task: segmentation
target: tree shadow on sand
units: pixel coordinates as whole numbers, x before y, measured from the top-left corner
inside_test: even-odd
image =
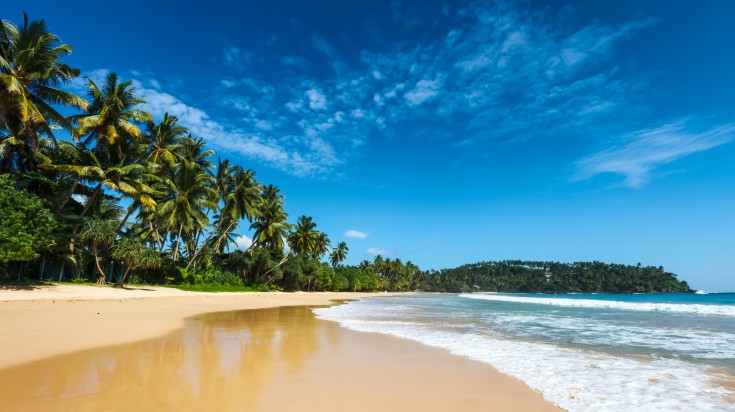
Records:
[[[26,283],[10,282],[0,282],[0,291],[29,291],[47,288],[55,286],[50,283],[39,282],[30,284]]]

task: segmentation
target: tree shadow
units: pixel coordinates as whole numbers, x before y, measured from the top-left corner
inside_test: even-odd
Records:
[[[141,287],[121,286],[123,287],[116,288],[118,289],[134,291],[135,290],[147,291],[154,292],[157,290],[153,289],[152,289]]]
[[[30,291],[49,287],[54,285],[50,283],[39,282],[30,284],[26,283],[10,282],[0,282],[0,290],[19,291]]]

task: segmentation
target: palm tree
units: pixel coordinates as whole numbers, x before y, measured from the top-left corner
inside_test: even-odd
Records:
[[[84,216],[104,187],[120,193],[148,207],[155,209],[156,203],[152,196],[153,190],[149,183],[156,179],[149,167],[145,164],[129,162],[125,156],[117,160],[109,157],[109,153],[104,153],[100,156],[89,150],[86,155],[90,163],[88,167],[90,179],[97,183],[92,193],[88,198],[85,206],[79,217]],[[50,168],[61,169],[67,165],[58,165]]]
[[[174,169],[175,165],[180,161],[180,152],[182,148],[181,141],[188,133],[187,128],[177,125],[178,117],[165,113],[163,119],[160,123],[156,124],[152,120],[147,122],[147,128],[144,137],[148,145],[147,156],[146,160],[151,163],[160,165],[163,171]]]
[[[325,232],[317,232],[315,235],[313,245],[313,250],[310,252],[315,259],[319,259],[323,256],[328,253],[331,246],[330,240]]]
[[[93,255],[95,264],[98,274],[97,284],[105,284],[105,274],[100,264],[100,260],[98,255],[99,249],[108,247],[114,242],[116,235],[113,224],[108,220],[95,218],[86,220],[80,236],[80,240],[88,245],[89,250]]]
[[[346,242],[340,242],[335,250],[334,249],[330,256],[330,262],[335,269],[340,263],[346,259],[347,253],[350,250],[347,246]]]
[[[289,234],[287,239],[289,246],[294,253],[301,255],[310,255],[315,249],[318,233],[315,229],[316,225],[311,217],[303,215],[298,218],[298,219],[293,231]]]
[[[88,93],[92,102],[87,109],[85,114],[72,116],[69,119],[80,125],[77,131],[79,136],[86,136],[84,143],[88,145],[94,142],[95,151],[102,151],[108,148],[114,148],[118,158],[123,158],[123,147],[126,143],[138,141],[141,134],[140,128],[135,124],[152,121],[150,114],[133,108],[146,102],[144,100],[135,96],[135,90],[131,85],[131,81],[118,82],[117,74],[108,72],[102,90],[91,78],[87,78],[89,89]]]
[[[181,139],[180,157],[186,161],[194,163],[203,170],[211,171],[214,166],[208,158],[214,155],[214,151],[210,150],[206,150],[204,142],[201,138],[196,139],[190,135]]]
[[[68,200],[72,198],[80,182],[88,182],[104,180],[104,174],[101,168],[97,166],[98,162],[95,155],[82,143],[75,145],[69,142],[61,141],[56,154],[58,164],[50,163],[40,165],[41,169],[73,177],[73,181],[71,185],[68,193],[61,198],[54,214],[57,218],[61,213]]]
[[[254,220],[249,229],[254,230],[253,241],[251,247],[262,247],[273,250],[283,250],[285,245],[284,242],[288,235],[291,225],[286,222],[288,217],[284,209],[284,196],[276,186],[272,185],[264,186],[261,196],[261,202],[257,208]]]
[[[184,161],[179,167],[172,180],[167,182],[167,192],[158,207],[158,213],[162,220],[162,225],[165,230],[171,231],[171,235],[175,237],[175,242],[172,248],[174,261],[178,258],[179,244],[183,233],[191,238],[191,234],[196,234],[209,224],[209,219],[205,211],[216,209],[217,192],[212,188],[214,179],[196,163]],[[175,229],[177,235],[172,235]]]
[[[51,105],[60,105],[86,109],[89,105],[84,99],[72,93],[59,89],[58,86],[67,83],[79,75],[79,70],[60,63],[60,59],[72,52],[71,46],[62,43],[58,37],[47,30],[44,20],[29,22],[25,13],[23,26],[17,27],[11,23],[0,19],[0,117],[3,129],[7,131],[2,143],[3,158],[15,157],[14,162],[6,162],[2,165],[7,169],[13,163],[19,168],[26,169],[34,167],[37,162],[36,155],[40,145],[39,137],[48,136],[55,143],[53,128],[59,127],[74,135],[75,131],[71,123]]]
[[[196,251],[187,265],[187,270],[193,264],[203,247],[209,243],[216,235],[213,250],[223,250],[222,241],[228,237],[236,228],[240,219],[246,218],[251,223],[255,214],[257,205],[261,200],[260,195],[262,185],[255,180],[255,173],[251,170],[245,170],[240,166],[232,167],[227,163],[220,162],[220,166],[229,169],[224,172],[217,171],[217,186],[223,205],[217,217],[215,228]]]
[[[224,196],[222,198],[224,203],[219,216],[218,227],[224,227],[221,223],[227,223],[226,229],[223,230],[215,245],[217,250],[225,234],[233,230],[237,225],[238,220],[244,218],[251,222],[256,213],[257,204],[262,201],[260,196],[262,185],[255,178],[255,174],[251,169],[245,170],[241,167],[237,166],[232,171],[231,176],[232,186],[223,191]],[[216,229],[214,233],[219,232]]]

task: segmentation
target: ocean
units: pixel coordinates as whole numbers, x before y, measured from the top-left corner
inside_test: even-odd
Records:
[[[593,294],[542,295],[530,294],[476,294],[455,295],[427,294],[372,298],[314,310],[318,318],[334,321],[349,329],[387,334],[446,349],[453,353],[486,363],[540,391],[546,399],[569,411],[735,411],[735,294],[701,294],[615,295]]]

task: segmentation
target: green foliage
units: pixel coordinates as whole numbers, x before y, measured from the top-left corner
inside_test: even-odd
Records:
[[[168,287],[189,291],[204,292],[268,292],[266,291],[277,290],[270,285],[258,284],[246,286],[242,285],[239,286],[227,285],[197,284],[193,285],[183,284],[181,285],[168,285]]]
[[[664,271],[663,267],[647,267],[616,264],[608,264],[600,262],[578,262],[569,264],[554,262],[522,261],[514,260],[497,262],[480,262],[432,273],[428,278],[425,290],[448,292],[485,291],[539,293],[566,293],[570,292],[591,293],[647,293],[670,292],[690,292],[688,285],[677,280],[674,274]]]
[[[41,199],[15,188],[12,179],[7,175],[0,175],[0,262],[5,263],[13,261],[27,261],[37,258],[40,251],[52,247],[55,243],[51,235],[56,223],[51,213],[43,205]]]

